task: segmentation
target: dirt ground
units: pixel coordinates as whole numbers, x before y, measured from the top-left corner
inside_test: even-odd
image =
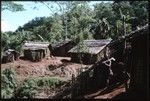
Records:
[[[24,79],[32,77],[42,77],[47,76],[54,77],[58,77],[62,79],[65,79],[65,81],[71,80],[72,75],[73,73],[76,77],[77,76],[79,72],[78,72],[82,65],[82,69],[83,68],[88,66],[90,65],[84,65],[78,64],[80,63],[74,63],[70,61],[72,59],[69,57],[56,57],[50,58],[51,57],[42,59],[42,61],[38,62],[34,62],[27,60],[20,59],[20,60],[3,64],[1,64],[1,69],[3,69],[9,67],[14,68],[16,72],[17,76],[17,79],[20,85],[24,80]],[[50,94],[51,95],[55,93],[52,92],[55,90],[45,89],[41,90],[40,90],[39,94],[35,97],[40,98],[48,98]]]
[[[76,75],[78,74],[78,70],[81,68],[81,64],[70,62],[70,58],[68,57],[55,57],[51,58],[45,58],[41,60],[43,61],[37,62],[32,62],[28,60],[21,60],[21,59],[17,61],[12,62],[4,64],[1,64],[1,68],[12,67],[14,68],[18,76],[23,77],[21,78],[25,77],[25,78],[29,76],[34,76],[36,77],[41,76],[39,77],[44,76],[52,76],[65,77],[69,79],[72,75],[72,74]],[[82,65],[83,68],[87,66],[88,65]]]
[[[28,60],[24,60],[20,59],[20,60],[4,64],[1,64],[1,69],[5,68],[10,67],[14,68],[17,74],[17,78],[20,83],[26,78],[31,77],[42,77],[46,76],[55,77],[59,77],[66,80],[66,81],[71,80],[72,75],[73,73],[76,77],[78,75],[79,71],[79,69],[87,67],[89,67],[92,65],[82,65],[78,63],[74,63],[70,61],[72,59],[69,57],[54,57],[52,58],[45,58],[41,60],[43,61],[37,62],[32,62]],[[37,96],[36,94],[36,98],[48,98],[54,94],[55,94],[55,90],[52,90],[48,88],[44,89],[39,90],[39,92]],[[95,97],[95,99],[111,98],[111,95],[117,94],[120,92],[124,92],[124,88],[119,88],[112,92],[112,93],[98,96]],[[114,94],[113,93],[114,92]]]
[[[119,86],[112,90],[107,93],[101,95],[97,95],[97,96],[93,98],[95,99],[111,99],[116,96],[120,94],[125,92],[125,88],[124,85],[120,85],[122,86]]]

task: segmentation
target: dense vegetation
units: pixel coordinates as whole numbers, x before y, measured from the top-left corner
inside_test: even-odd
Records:
[[[45,87],[48,89],[49,88],[54,88],[64,83],[65,81],[60,80],[62,79],[51,77],[40,77],[36,78],[38,77],[35,78],[31,77],[33,78],[28,78],[25,80],[24,81],[21,86],[19,86],[16,92],[16,97],[19,98],[32,98],[36,95],[34,94],[38,94],[39,89],[41,89]]]
[[[17,75],[15,71],[11,66],[10,68],[8,68],[2,69],[1,74],[1,98],[7,99],[10,98],[32,98],[38,93],[39,89],[44,89],[44,87],[49,88],[55,88],[63,84],[64,82],[65,84],[65,81],[59,78],[53,77],[37,77],[39,78],[35,77],[34,78],[32,77],[27,78],[22,82],[24,83],[20,83],[17,79],[16,77]]]
[[[17,86],[16,74],[14,70],[15,69],[9,68],[7,68],[1,71],[1,98],[10,98],[14,97],[14,93]]]
[[[115,0],[112,4],[111,2],[105,3],[102,2],[94,5],[94,9],[93,9],[89,6],[89,2],[79,2],[76,1],[72,2],[64,2],[59,4],[59,1],[58,3],[61,8],[61,4],[66,6],[66,10],[62,10],[61,14],[56,13],[49,17],[42,17],[36,18],[23,25],[21,28],[21,26],[14,32],[6,32],[2,33],[1,37],[2,47],[2,51],[6,49],[11,48],[19,50],[21,49],[22,42],[26,40],[38,41],[47,41],[53,43],[59,41],[64,40],[67,38],[72,39],[76,42],[79,42],[84,39],[90,39],[94,38],[96,39],[107,38],[109,37],[114,39],[121,35],[124,35],[124,33],[127,33],[138,28],[139,27],[148,23],[148,1],[125,1],[115,2]]]

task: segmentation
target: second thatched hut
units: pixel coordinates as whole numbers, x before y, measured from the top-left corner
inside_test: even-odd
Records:
[[[81,42],[76,46],[72,48],[69,52],[70,56],[71,56],[71,60],[77,62],[81,62],[85,64],[92,64],[97,62],[101,60],[102,58],[107,57],[109,50],[107,46],[111,41],[111,39],[104,39],[100,40],[85,40],[82,42]]]
[[[51,51],[53,56],[58,56],[65,57],[69,56],[68,53],[68,51],[76,45],[72,40],[63,40],[65,41],[54,43],[56,44],[52,44],[52,48]]]

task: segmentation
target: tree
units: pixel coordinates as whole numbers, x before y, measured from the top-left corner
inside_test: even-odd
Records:
[[[23,5],[15,3],[12,1],[1,1],[2,9],[2,11],[7,10],[14,12],[21,11],[25,10],[23,6]]]
[[[148,1],[122,1],[118,2],[114,2],[112,8],[113,6],[113,11],[114,11],[116,16],[116,20],[119,20],[121,16],[120,13],[121,10],[122,14],[124,14],[126,17],[127,18],[125,22],[132,26],[132,30],[134,30],[138,27],[136,26],[142,26],[146,24],[147,22],[148,24]]]
[[[111,24],[115,23],[114,22],[114,16],[115,18],[114,14],[115,15],[113,10],[112,7],[112,3],[107,2],[109,3],[100,2],[102,3],[96,4],[94,6],[94,10],[95,14],[94,18],[95,18],[97,22],[99,19],[107,18],[107,21]]]
[[[111,3],[103,3],[95,4],[94,9],[93,11],[88,4],[88,2],[76,1],[72,1],[66,2],[68,1],[58,2],[56,1],[52,3],[54,3],[58,4],[58,14],[49,4],[53,2],[42,2],[43,6],[46,6],[53,11],[53,15],[49,17],[38,17],[28,22],[21,27],[18,28],[13,34],[9,34],[8,33],[2,34],[2,38],[4,37],[4,39],[2,39],[3,44],[3,47],[11,47],[15,44],[14,48],[15,47],[25,40],[40,41],[48,41],[52,43],[58,41],[65,40],[67,36],[67,38],[72,39],[78,43],[79,41],[87,39],[92,39],[93,35],[96,39],[112,37],[110,38],[116,38],[124,33],[123,25],[127,26],[126,27],[126,33],[128,33],[132,30],[136,29],[138,26],[142,26],[148,22],[148,2],[144,1],[141,2],[137,1],[132,2],[126,1],[117,2]],[[8,38],[8,43],[5,39],[5,37]],[[14,38],[14,34],[15,34],[17,38]],[[13,45],[12,46],[9,42],[13,43]],[[143,14],[140,13],[143,12]],[[122,23],[125,22],[125,24]]]
[[[73,39],[77,41],[78,42],[79,42],[79,37],[81,37],[81,40],[83,36],[86,36],[84,35],[86,31],[87,32],[87,29],[91,28],[90,27],[89,24],[90,26],[91,22],[94,22],[92,11],[88,5],[87,3],[77,2],[73,2],[72,4],[72,8],[70,10],[67,14],[69,22],[68,20],[68,31]],[[87,34],[89,35],[88,36],[92,35],[90,34],[92,33],[88,31],[88,33],[85,34],[88,35]],[[90,38],[92,37],[88,37],[89,38]],[[77,37],[77,40],[76,39]]]
[[[96,39],[103,39],[108,38],[109,32],[110,29],[109,24],[105,18],[103,18],[102,21],[100,19],[98,25],[96,27],[94,37]]]

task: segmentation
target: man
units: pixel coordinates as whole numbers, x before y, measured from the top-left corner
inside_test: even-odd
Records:
[[[116,59],[112,58],[106,60],[106,58],[103,58],[94,68],[93,81],[94,79],[95,85],[94,83],[95,89],[98,88],[99,88],[99,89],[104,87],[109,86],[109,82],[111,77],[112,77],[113,73],[111,69],[111,67],[112,61],[116,61],[114,60]]]
[[[110,84],[110,80],[113,76],[113,72],[111,67],[112,65],[112,61],[116,61],[115,60],[113,57],[107,60],[102,62],[102,64],[106,65],[104,66],[106,70],[107,71],[108,71],[106,75],[107,84],[106,82],[106,84],[108,88]]]

